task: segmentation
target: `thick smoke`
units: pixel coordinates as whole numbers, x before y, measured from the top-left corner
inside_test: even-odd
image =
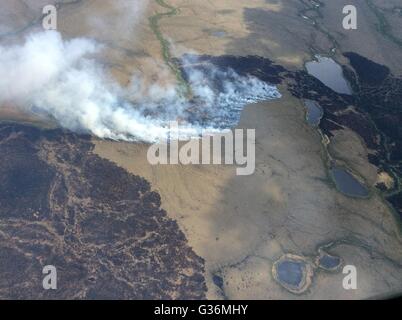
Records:
[[[108,0],[110,1],[101,0],[106,3],[102,10],[102,6],[97,5],[97,11],[85,16],[87,34],[95,37],[99,35],[99,30],[107,30],[103,35],[106,39],[111,36],[114,42],[123,41],[135,41],[138,34],[136,31],[138,26],[142,20],[149,5],[150,0]]]
[[[64,40],[58,32],[50,31],[34,34],[28,37],[23,45],[8,47],[0,47],[0,104],[14,105],[26,111],[37,113],[53,118],[62,126],[73,131],[90,133],[99,137],[119,140],[152,142],[165,138],[169,131],[169,121],[181,120],[182,125],[180,131],[182,136],[191,137],[199,135],[202,130],[215,131],[231,127],[237,124],[242,108],[248,103],[281,97],[277,89],[253,77],[241,77],[231,70],[219,70],[211,65],[201,70],[189,67],[185,71],[193,97],[190,102],[175,85],[165,86],[154,84],[146,86],[140,76],[133,76],[132,83],[127,89],[119,86],[102,68],[93,58],[103,47],[92,40],[84,38]]]

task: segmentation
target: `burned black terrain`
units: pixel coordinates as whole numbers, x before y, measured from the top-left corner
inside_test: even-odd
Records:
[[[358,110],[362,113],[368,114],[378,133],[378,140],[379,147],[373,150],[377,151],[371,160],[376,165],[390,174],[395,179],[395,185],[393,189],[386,192],[387,199],[389,200],[402,216],[402,188],[400,180],[402,176],[402,130],[401,126],[402,120],[402,77],[393,75],[387,67],[380,65],[361,56],[355,53],[344,53],[349,60],[355,72],[349,70],[345,67],[345,73],[350,80],[356,93],[356,103]]]
[[[284,78],[280,75],[287,70],[281,66],[274,63],[271,60],[257,56],[244,56],[246,57],[228,55],[218,56],[186,54],[179,60],[174,60],[179,66],[185,80],[188,80],[187,69],[200,70],[205,77],[210,77],[211,69],[208,65],[214,65],[219,70],[223,71],[234,70],[238,75],[243,76],[251,75],[267,83],[276,85],[281,83]],[[215,88],[220,88],[222,84],[219,82],[220,78],[216,78]]]
[[[0,128],[0,155],[2,165],[0,171],[0,299],[205,299],[206,288],[203,275],[204,263],[188,245],[184,235],[161,207],[160,195],[151,191],[149,183],[141,177],[132,175],[112,163],[93,154],[89,137],[84,137],[58,130],[46,131],[20,125],[2,124]],[[57,268],[58,290],[44,290],[42,286],[44,265],[53,265]]]

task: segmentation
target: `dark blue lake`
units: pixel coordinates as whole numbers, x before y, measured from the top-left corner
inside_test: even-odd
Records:
[[[349,196],[354,197],[368,197],[369,193],[368,189],[363,185],[351,174],[342,168],[338,168],[334,167],[330,171],[336,185],[339,190],[343,193]]]
[[[278,264],[277,269],[278,279],[282,282],[295,287],[298,287],[302,281],[303,277],[303,263],[291,261],[283,261]]]

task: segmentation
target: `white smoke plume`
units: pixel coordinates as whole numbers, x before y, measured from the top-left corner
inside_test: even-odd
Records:
[[[0,105],[14,105],[26,111],[37,113],[53,118],[63,127],[74,131],[90,133],[98,137],[119,140],[152,142],[166,138],[169,131],[169,122],[180,119],[183,124],[180,130],[182,136],[191,137],[199,135],[202,130],[214,131],[223,129],[236,125],[242,108],[248,103],[281,97],[276,88],[252,77],[241,77],[231,70],[219,70],[211,66],[207,76],[203,72],[190,69],[186,71],[194,98],[192,102],[186,100],[175,86],[164,87],[154,84],[144,88],[141,77],[133,76],[131,87],[123,88],[106,73],[92,56],[102,50],[102,46],[87,38],[79,38],[65,41],[57,31],[48,31],[29,35],[24,44],[7,47],[0,47]],[[214,84],[215,79],[221,83],[219,91]]]
[[[107,38],[112,37],[113,42],[124,41],[135,41],[138,34],[137,28],[145,14],[150,2],[149,0],[113,0],[109,1],[101,0],[107,3],[102,10],[102,6],[98,6],[96,12],[92,12],[92,14],[85,16],[86,28],[88,35],[96,37],[99,33],[99,30],[103,30],[103,36]]]

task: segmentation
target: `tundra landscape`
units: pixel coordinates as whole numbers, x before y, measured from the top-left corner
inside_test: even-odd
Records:
[[[402,3],[398,0],[220,0],[216,1],[188,0],[0,0],[0,151],[0,299],[255,299],[354,299],[386,298],[402,294],[402,129],[402,34]],[[149,160],[149,147],[170,136],[171,122],[179,123],[182,142],[197,142],[204,130],[213,136],[237,130],[255,130],[254,156],[254,171],[239,176],[236,163],[155,164]],[[57,290],[42,289],[43,267],[50,265],[57,269]],[[52,5],[57,11],[57,29],[44,31],[46,5]],[[352,4],[357,14],[357,28],[345,29],[345,7]]]

